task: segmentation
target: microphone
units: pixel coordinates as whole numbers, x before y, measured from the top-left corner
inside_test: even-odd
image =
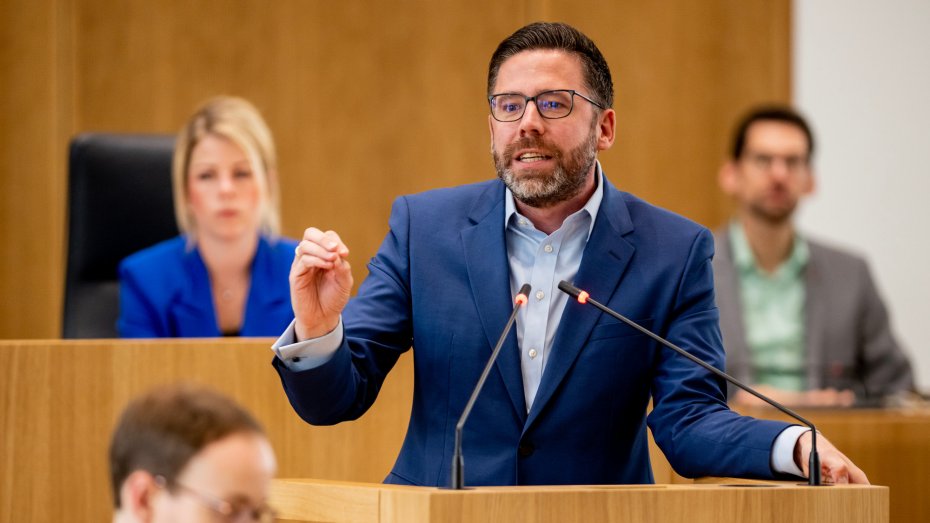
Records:
[[[514,308],[488,361],[455,427],[454,452],[453,457],[451,479],[451,489],[464,489],[464,467],[462,449],[462,433],[464,425],[489,374],[499,354],[503,344],[512,327],[519,309],[528,302],[528,297],[531,287],[528,283],[524,283],[514,299]]]
[[[811,429],[812,445],[809,460],[809,473],[808,484],[812,486],[821,486],[821,472],[819,456],[816,445],[817,432],[814,424],[804,418],[797,413],[724,372],[716,368],[620,314],[591,298],[588,293],[563,280],[558,285],[558,289],[578,300],[581,304],[589,304],[630,326],[670,349],[685,357],[719,377],[724,379],[739,388],[751,394],[805,425]]]

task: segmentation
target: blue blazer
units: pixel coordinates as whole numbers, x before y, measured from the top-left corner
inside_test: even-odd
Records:
[[[120,336],[130,338],[180,337],[214,337],[222,335],[218,327],[207,269],[197,249],[186,249],[186,237],[180,236],[160,243],[130,256],[120,264],[120,313],[117,324]],[[293,240],[281,238],[272,243],[262,236],[259,242],[252,265],[251,282],[240,336],[277,336],[287,327],[293,317],[289,294],[288,278],[296,244]]]
[[[463,431],[465,485],[566,484],[628,484],[653,482],[647,443],[647,424],[675,470],[684,475],[771,477],[770,456],[773,441],[787,424],[742,417],[727,408],[723,385],[705,370],[592,307],[568,301],[531,411],[526,410],[516,335],[510,335]],[[407,435],[387,482],[431,486],[449,485],[454,427],[512,309],[504,224],[504,185],[494,181],[398,198],[393,205],[389,233],[369,267],[369,275],[343,313],[345,339],[335,356],[321,367],[296,373],[274,359],[287,394],[298,415],[313,424],[331,424],[359,417],[373,404],[384,378],[401,354],[412,346],[415,372],[413,405]],[[711,266],[713,238],[705,228],[615,189],[609,182],[574,283],[598,299],[721,369],[724,365]],[[647,421],[646,412],[650,397],[655,405]]]

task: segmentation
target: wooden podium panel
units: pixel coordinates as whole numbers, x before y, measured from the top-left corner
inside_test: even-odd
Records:
[[[279,510],[279,520],[288,522],[353,523],[501,522],[552,523],[590,522],[611,523],[631,522],[642,523],[660,522],[717,523],[724,521],[771,523],[807,521],[845,523],[888,522],[888,491],[887,487],[859,486],[812,487],[781,483],[758,483],[740,486],[710,485],[576,486],[526,487],[483,487],[458,491],[431,488],[309,480],[276,480],[272,488],[272,502]]]

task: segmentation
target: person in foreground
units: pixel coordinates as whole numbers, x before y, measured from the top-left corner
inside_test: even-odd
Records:
[[[353,283],[348,260],[349,250],[336,232],[307,229],[296,253],[290,277],[295,320],[275,344],[273,360],[291,404],[302,418],[313,424],[331,424],[359,417],[371,406],[386,375],[401,354],[413,346],[415,374],[413,407],[406,438],[386,482],[430,486],[449,485],[454,427],[510,313],[514,295],[525,281],[533,290],[463,430],[465,485],[653,483],[647,444],[647,423],[674,469],[684,476],[743,476],[765,478],[805,474],[810,437],[802,427],[739,416],[727,407],[722,385],[701,368],[628,327],[574,301],[556,289],[560,280],[572,281],[594,297],[722,369],[724,362],[711,272],[712,238],[707,229],[616,189],[601,170],[596,154],[614,144],[616,121],[610,71],[600,51],[588,37],[566,24],[534,23],[517,31],[501,43],[490,60],[488,79],[489,127],[497,180],[402,197],[394,202],[388,233],[354,299],[348,300]],[[826,441],[819,438],[825,476],[833,482],[867,482],[865,475]],[[646,419],[646,409],[651,397],[654,408]]]
[[[873,402],[915,388],[910,363],[892,335],[888,314],[864,259],[815,241],[800,233],[793,223],[793,214],[801,200],[814,191],[813,138],[809,125],[801,115],[786,106],[758,107],[745,115],[736,127],[730,159],[720,168],[719,180],[722,190],[736,203],[736,216],[728,226],[716,232],[717,253],[713,263],[722,334],[727,353],[727,371],[783,403],[800,406],[847,406],[857,401]],[[741,404],[760,403],[753,395],[731,389],[731,401]]]
[[[241,98],[217,97],[201,105],[177,136],[172,172],[175,214],[182,235],[133,254],[120,264],[120,312],[117,326],[120,337],[214,337],[222,335],[261,336],[278,335],[292,318],[287,283],[287,276],[296,242],[278,236],[279,224],[276,156],[271,133],[255,107]]]
[[[230,399],[210,389],[187,385],[158,387],[133,400],[121,414],[110,444],[110,467],[115,509],[113,521],[117,523],[151,522],[274,521],[275,513],[266,503],[269,488],[276,469],[274,453],[260,426],[251,415]]]

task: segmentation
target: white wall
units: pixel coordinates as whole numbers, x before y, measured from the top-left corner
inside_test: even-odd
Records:
[[[866,255],[891,311],[893,326],[914,364],[919,388],[930,392],[930,248],[930,49],[930,0],[794,0],[794,101],[811,120],[818,143],[814,161],[819,185],[817,192],[800,211],[801,228]]]

